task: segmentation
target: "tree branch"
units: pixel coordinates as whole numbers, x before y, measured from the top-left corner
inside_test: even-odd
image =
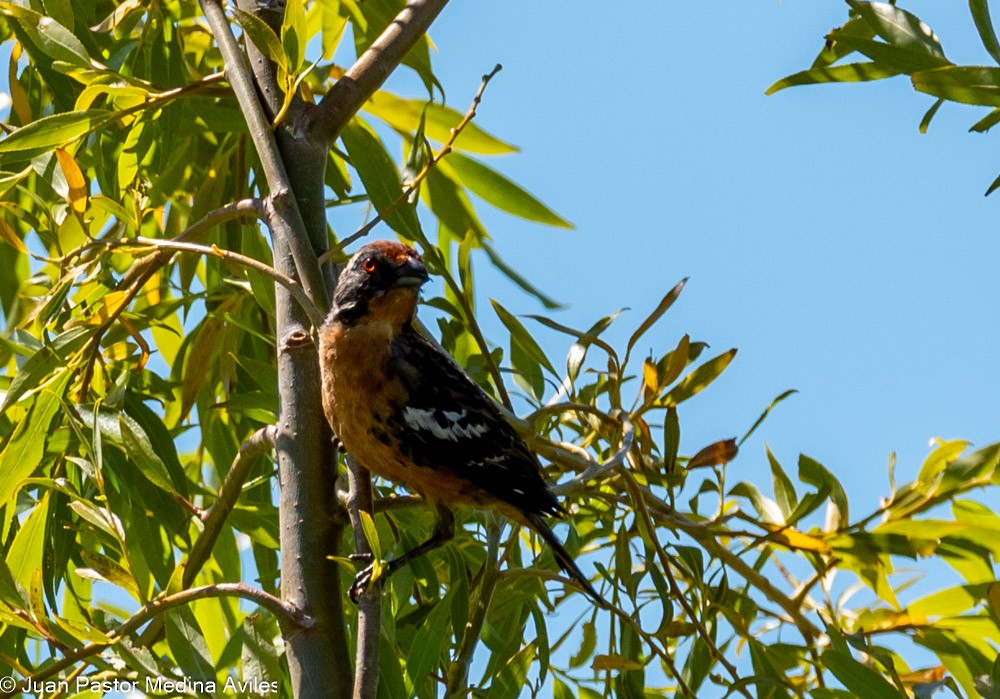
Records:
[[[372,44],[331,88],[317,106],[307,112],[300,128],[310,139],[317,139],[330,143],[336,139],[342,129],[396,68],[425,33],[446,4],[448,0],[412,0],[395,18]]]
[[[296,300],[317,328],[323,323],[324,317],[296,280],[281,273],[274,268],[253,258],[214,245],[208,246],[185,242],[167,241],[142,237],[131,239],[125,239],[123,243],[134,243],[176,252],[188,252],[215,257],[241,265],[268,277],[285,288]]]
[[[362,591],[358,603],[357,639],[353,699],[374,699],[377,695],[379,676],[379,658],[381,627],[381,604],[382,582],[376,580]],[[348,510],[354,533],[356,554],[371,557],[372,553],[361,519],[361,512],[372,514],[373,502],[371,474],[348,456],[349,501]]]
[[[222,54],[228,78],[246,121],[267,182],[271,206],[268,211],[269,228],[273,237],[282,239],[290,249],[300,281],[313,302],[324,312],[328,306],[328,299],[314,252],[309,244],[309,238],[270,124],[260,104],[249,68],[237,43],[219,0],[198,0]]]
[[[172,609],[201,599],[234,596],[249,600],[266,609],[276,616],[283,627],[290,624],[300,628],[308,628],[313,625],[313,620],[296,608],[263,591],[241,583],[221,583],[193,588],[158,598],[145,605],[130,618],[107,634],[110,643],[92,642],[68,652],[61,659],[53,661],[21,682],[15,690],[0,694],[0,699],[17,696],[28,690],[30,683],[40,682],[54,675],[62,670],[98,653],[136,631],[145,624]]]

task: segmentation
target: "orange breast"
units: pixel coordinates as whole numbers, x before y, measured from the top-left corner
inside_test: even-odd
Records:
[[[399,447],[400,436],[392,433],[387,423],[389,417],[405,403],[406,396],[402,386],[392,373],[390,362],[390,347],[394,331],[389,324],[367,323],[347,327],[337,324],[324,326],[320,334],[320,353],[322,366],[324,409],[333,430],[342,442],[347,453],[374,474],[386,478],[426,497],[452,505],[462,504],[480,506],[493,504],[493,498],[448,468],[419,466],[409,461]]]

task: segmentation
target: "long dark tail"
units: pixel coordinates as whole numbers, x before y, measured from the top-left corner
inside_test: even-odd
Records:
[[[610,608],[609,603],[600,595],[582,572],[543,518],[537,514],[526,514],[532,527],[545,541],[551,549],[560,568],[582,587],[586,594],[599,606],[603,608]]]

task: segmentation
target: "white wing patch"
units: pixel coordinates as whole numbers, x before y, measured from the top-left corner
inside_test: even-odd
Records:
[[[458,423],[467,417],[467,411],[463,410],[459,412],[428,409],[420,409],[408,406],[403,410],[403,417],[408,426],[415,430],[429,432],[436,438],[456,442],[461,438],[473,438],[481,436],[489,431],[489,426],[482,424],[469,424],[464,426]],[[442,426],[438,420],[439,415],[443,417],[446,424]]]

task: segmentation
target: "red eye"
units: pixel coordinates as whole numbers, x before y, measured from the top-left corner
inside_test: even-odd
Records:
[[[363,260],[362,267],[364,271],[370,274],[375,272],[377,268],[376,260],[372,257]]]

